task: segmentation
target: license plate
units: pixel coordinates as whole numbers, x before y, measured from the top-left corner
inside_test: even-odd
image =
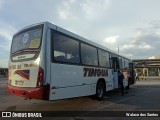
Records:
[[[22,86],[23,86],[24,82],[25,81],[20,81],[16,80],[15,83],[15,85]]]

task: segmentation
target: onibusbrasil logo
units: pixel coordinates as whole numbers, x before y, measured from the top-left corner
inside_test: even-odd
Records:
[[[42,114],[39,112],[2,112],[2,116],[0,117],[42,117]]]

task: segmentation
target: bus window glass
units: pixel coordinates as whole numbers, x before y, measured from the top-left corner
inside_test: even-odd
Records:
[[[54,44],[53,42],[54,46],[54,59],[59,62],[75,63],[80,63],[79,52],[79,42],[68,37],[62,35],[58,33],[54,33]]]
[[[97,51],[97,49],[88,45],[82,43],[81,46],[81,52],[82,64],[91,65],[98,66]]]
[[[109,53],[107,52],[101,51],[103,50],[98,50],[99,61],[99,65],[103,67],[110,67],[109,57]]]
[[[42,27],[35,27],[37,28],[30,29],[23,32],[19,34],[14,36],[12,42],[11,52],[12,54],[18,51],[24,50],[25,48],[25,50],[28,49],[26,50],[31,49],[38,49],[40,47],[41,41],[42,31]]]
[[[129,62],[126,58],[125,60],[125,68],[128,68],[129,66]]]

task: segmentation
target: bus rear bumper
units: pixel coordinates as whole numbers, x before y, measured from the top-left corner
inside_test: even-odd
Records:
[[[31,99],[33,98],[34,99],[45,100],[49,100],[49,87],[50,89],[49,85],[42,86],[42,87],[35,88],[31,88],[25,87],[26,88],[12,86],[8,85],[7,86],[7,90],[9,94],[13,94],[17,96],[20,96]]]

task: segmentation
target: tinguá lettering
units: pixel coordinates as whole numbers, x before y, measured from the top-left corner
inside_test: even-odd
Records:
[[[85,68],[83,69],[84,73],[83,77],[104,77],[108,76],[108,70],[107,69],[93,68]]]

